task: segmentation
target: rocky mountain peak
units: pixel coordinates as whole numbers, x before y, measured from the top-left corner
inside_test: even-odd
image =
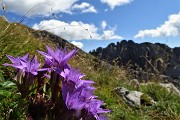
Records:
[[[174,79],[178,79],[180,75],[180,47],[172,48],[168,47],[166,44],[158,43],[153,44],[153,43],[148,42],[140,43],[136,43],[132,40],[122,40],[121,42],[113,43],[110,44],[105,48],[100,47],[95,50],[91,51],[90,53],[95,56],[102,60],[104,60],[112,64],[115,64],[119,66],[123,66],[130,69],[139,71],[142,70],[142,71],[150,73],[166,75]]]

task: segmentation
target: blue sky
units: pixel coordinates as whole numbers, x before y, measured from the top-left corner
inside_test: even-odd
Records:
[[[14,22],[18,22],[22,19],[25,14],[28,14],[28,18],[23,21],[23,24],[38,30],[46,30],[64,38],[83,49],[83,50],[87,52],[101,46],[102,47],[106,47],[110,43],[120,41],[124,39],[129,40],[133,40],[138,43],[145,42],[157,42],[164,43],[172,47],[180,47],[180,0],[85,0],[21,0],[0,0],[1,6],[5,8],[4,12],[1,8],[1,15],[6,16],[9,21]]]

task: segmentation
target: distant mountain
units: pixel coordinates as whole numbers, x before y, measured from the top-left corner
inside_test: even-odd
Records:
[[[153,44],[148,42],[143,43],[139,44],[134,42],[131,40],[128,41],[124,40],[120,42],[117,42],[117,44],[112,43],[110,44],[105,48],[100,47],[95,50],[91,51],[90,53],[95,56],[102,60],[104,60],[110,63],[111,64],[115,64],[119,66],[124,66],[134,70],[140,70],[157,74],[161,74],[166,75],[174,79],[178,79],[180,75],[180,47],[172,48],[171,48],[164,44],[158,43]]]

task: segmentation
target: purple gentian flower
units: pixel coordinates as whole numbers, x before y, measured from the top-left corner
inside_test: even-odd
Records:
[[[15,57],[17,58],[7,55],[7,56],[10,60],[13,63],[11,64],[3,64],[6,66],[10,66],[14,67],[17,71],[17,74],[15,78],[14,78],[17,82],[17,84],[18,88],[21,93],[23,97],[25,97],[30,93],[30,89],[31,85],[33,85],[35,77],[37,77],[40,65],[41,64],[37,61],[37,57],[34,55],[32,59],[29,58],[29,54],[24,55],[26,56],[20,57]]]
[[[75,86],[76,88],[81,85],[78,84],[82,84],[81,78],[85,76],[85,75],[80,73],[79,70],[73,69],[66,69],[68,68],[64,69],[65,70],[61,72],[60,75],[64,78],[65,82],[71,82],[75,84],[74,88]]]
[[[64,82],[66,83],[71,82],[74,84],[74,88],[73,86],[74,89],[80,87],[80,86],[84,86],[85,88],[94,90],[95,88],[90,86],[90,85],[96,83],[90,80],[81,80],[81,77],[82,79],[85,75],[81,73],[80,72],[80,71],[76,69],[72,69],[70,68],[68,69],[64,69],[64,71],[59,72],[62,77],[64,78]]]
[[[25,66],[25,71],[34,75],[37,75],[38,73],[38,68],[40,67],[40,63],[37,61],[37,57],[34,55],[32,59],[33,60],[28,60],[27,62],[25,61],[24,63],[26,67]],[[22,59],[21,61],[23,61]]]
[[[93,93],[92,91],[88,91],[83,88],[84,87],[79,87],[79,88],[73,91],[72,93],[68,92],[66,98],[65,103],[68,109],[70,110],[74,110],[75,112],[75,116],[78,118],[83,116],[81,112],[82,112],[83,109],[85,109],[85,104],[86,106],[87,102],[91,97]]]
[[[100,120],[100,118],[103,119],[101,118],[103,117],[99,117],[99,115],[110,112],[110,110],[105,110],[101,108],[101,105],[103,105],[103,101],[102,101],[95,99],[91,99],[85,106],[85,108],[87,111],[88,112],[87,117],[90,116],[95,116],[93,117],[97,119],[95,120]]]
[[[35,56],[34,55],[32,59],[29,58],[29,54],[24,55],[26,56],[20,57],[15,57],[17,58],[7,55],[7,56],[12,63],[13,64],[3,64],[6,66],[11,66],[15,68],[16,68],[18,74],[17,75],[18,84],[18,88],[24,98],[25,97],[31,92],[30,89],[31,85],[33,84],[36,77],[37,77],[38,83],[38,92],[42,92],[42,87],[45,83],[44,80],[44,76],[46,76],[50,78],[50,83],[49,85],[51,89],[51,102],[55,104],[54,108],[58,108],[56,105],[61,105],[58,103],[60,103],[64,102],[62,107],[62,111],[60,112],[65,113],[65,117],[66,119],[73,118],[83,120],[94,120],[92,119],[101,120],[107,120],[107,118],[103,115],[111,111],[103,109],[102,110],[101,105],[103,105],[103,101],[97,100],[98,96],[93,95],[95,88],[90,85],[94,84],[94,82],[90,80],[82,80],[82,79],[85,75],[81,73],[80,72],[80,71],[76,69],[72,69],[68,63],[67,63],[69,59],[73,57],[77,52],[77,50],[75,49],[68,53],[66,50],[58,49],[54,51],[46,45],[47,51],[47,53],[41,51],[37,51],[45,57],[45,62],[44,66],[40,69],[39,70],[40,64],[37,60],[37,57]],[[58,116],[64,119],[62,113],[62,115]],[[58,99],[62,97],[62,101],[58,101],[61,99]],[[53,112],[58,113],[58,110]],[[50,77],[48,73],[50,73]],[[67,116],[68,113],[68,118]]]
[[[56,49],[58,50],[54,51],[50,48],[47,46],[46,45],[47,51],[47,53],[40,51],[38,51],[39,53],[45,57],[45,66],[49,67],[51,66],[57,68],[63,67],[67,62],[70,58],[71,58],[76,54],[78,50],[77,49],[73,50],[72,51],[68,53],[67,51],[60,49]]]
[[[6,66],[12,66],[12,67],[16,66],[20,66],[21,64],[21,63],[20,59],[26,61],[29,59],[29,54],[27,54],[22,57],[14,57],[9,55],[5,55],[9,58],[8,59],[13,63],[11,64],[6,63],[2,65]]]
[[[79,72],[79,70],[73,69],[64,69],[64,71],[59,74],[65,79],[63,80],[62,81],[62,90],[63,100],[64,100],[66,105],[69,110],[73,110],[72,109],[76,111],[76,114],[79,118],[79,116],[83,116],[81,113],[81,111],[85,109],[87,114],[86,114],[88,119],[86,120],[91,120],[91,118],[99,120],[104,120],[102,119],[106,118],[98,115],[103,114],[111,111],[107,110],[103,110],[102,108],[99,107],[104,103],[102,101],[95,99],[98,97],[92,94],[95,88],[90,85],[94,83],[95,82],[88,80],[81,80],[81,79],[84,75]]]
[[[6,66],[11,66],[17,69],[17,70],[21,70],[23,73],[24,74],[26,73],[24,72],[30,73],[34,75],[37,75],[38,69],[40,65],[41,64],[37,61],[37,57],[34,55],[32,59],[30,61],[29,54],[27,54],[21,58],[19,57],[14,58],[14,57],[7,55],[7,56],[10,60],[12,63],[13,64],[3,64]]]
[[[94,83],[93,81],[83,80],[80,79],[85,75],[83,74],[82,74],[78,71],[80,70],[72,69],[64,69],[64,71],[59,74],[64,78],[62,82],[62,93],[64,101],[65,101],[68,93],[71,94],[76,90],[83,89],[87,91],[91,91],[92,92],[95,88],[91,86],[90,85]]]

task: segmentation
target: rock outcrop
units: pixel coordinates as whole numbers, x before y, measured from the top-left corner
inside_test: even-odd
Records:
[[[164,44],[156,43],[155,44],[147,42],[139,44],[135,43],[131,40],[128,41],[124,40],[120,42],[117,42],[117,44],[112,43],[110,44],[105,48],[100,47],[90,52],[93,55],[112,64],[115,64],[119,66],[123,66],[127,68],[132,72],[136,79],[144,80],[148,80],[158,75],[164,75],[170,77],[171,79],[175,79],[180,81],[179,79],[180,73],[180,48],[171,48]]]

